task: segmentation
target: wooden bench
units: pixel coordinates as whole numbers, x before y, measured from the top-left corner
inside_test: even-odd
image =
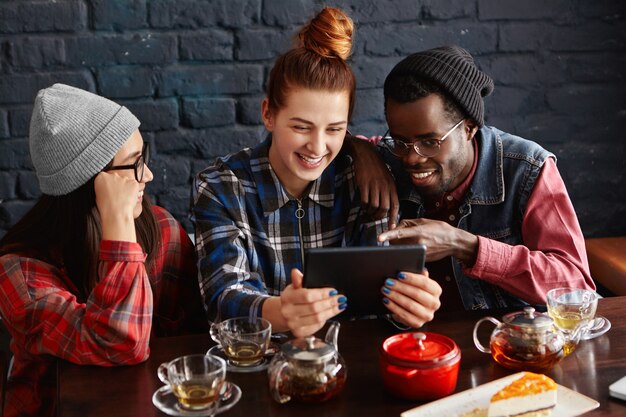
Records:
[[[596,281],[616,295],[626,295],[626,236],[624,237],[596,238],[586,239],[586,247],[588,256],[591,275]]]

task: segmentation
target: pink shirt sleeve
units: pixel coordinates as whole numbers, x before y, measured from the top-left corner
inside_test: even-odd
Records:
[[[557,287],[571,287],[595,289],[595,285],[590,275],[584,239],[572,204],[555,162],[552,158],[548,158],[543,167],[528,202],[522,225],[522,237],[525,244],[514,246],[479,236],[479,245],[477,258],[474,266],[463,269],[467,275],[496,285],[530,303],[545,304],[545,294],[549,289]]]

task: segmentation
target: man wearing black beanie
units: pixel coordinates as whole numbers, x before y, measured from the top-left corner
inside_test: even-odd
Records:
[[[557,169],[555,156],[535,143],[485,125],[483,98],[494,90],[493,80],[478,68],[468,51],[456,46],[447,46],[416,53],[399,62],[388,75],[384,85],[385,109],[389,130],[379,143],[379,149],[392,170],[398,190],[401,220],[398,227],[380,235],[378,240],[396,243],[421,243],[427,246],[429,275],[443,288],[441,310],[482,309],[545,303],[545,292],[555,287],[595,288],[589,272],[583,236],[565,186]],[[400,279],[384,293],[391,303],[403,303],[394,290],[404,284]]]

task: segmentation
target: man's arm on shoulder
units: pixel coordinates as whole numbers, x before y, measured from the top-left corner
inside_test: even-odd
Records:
[[[354,160],[357,187],[359,188],[362,204],[375,219],[381,219],[389,215],[389,227],[393,228],[396,224],[399,209],[399,205],[395,181],[376,149],[373,142],[347,135],[344,142],[344,147],[348,153]]]

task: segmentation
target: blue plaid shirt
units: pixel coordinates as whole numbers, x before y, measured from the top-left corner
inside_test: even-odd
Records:
[[[194,196],[193,219],[195,223],[196,250],[198,254],[200,288],[211,320],[220,320],[231,317],[244,316],[256,317],[261,315],[263,302],[270,296],[277,296],[290,282],[290,272],[293,267],[303,270],[303,253],[307,248],[376,245],[376,237],[387,226],[387,219],[374,222],[361,206],[359,193],[356,187],[352,159],[342,151],[317,180],[313,182],[305,196],[298,200],[287,193],[270,165],[268,156],[271,140],[271,135],[260,145],[216,160],[214,164],[198,174],[194,184]],[[302,214],[301,219],[296,216],[297,211]]]

